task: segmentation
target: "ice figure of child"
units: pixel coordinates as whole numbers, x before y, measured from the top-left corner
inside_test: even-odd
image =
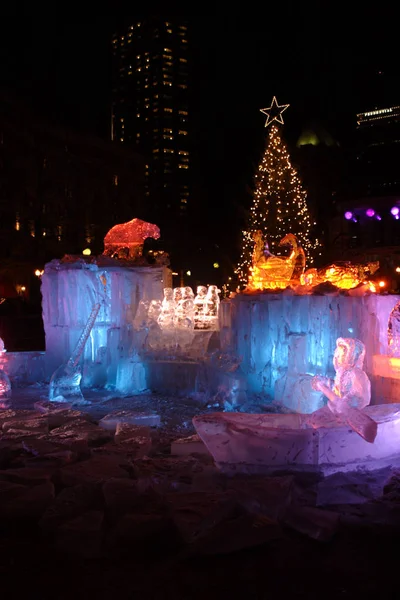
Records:
[[[312,385],[314,389],[323,393],[328,399],[327,405],[311,414],[308,423],[315,428],[329,426],[333,420],[337,424],[347,424],[368,441],[373,442],[377,432],[377,424],[361,410],[370,404],[371,396],[371,388],[369,379],[363,368],[363,364],[365,356],[365,346],[360,340],[351,338],[338,338],[334,354],[333,363],[336,373],[334,381],[324,377],[317,376],[313,378]]]
[[[197,329],[206,329],[205,314],[206,305],[207,289],[205,285],[199,285],[196,290],[197,292],[196,296],[194,300],[194,324]]]
[[[177,328],[182,329],[190,330],[194,328],[194,294],[192,288],[187,286],[182,289],[182,297],[178,304],[176,308],[175,315],[176,315],[175,324]]]
[[[174,328],[174,321],[176,305],[174,300],[173,289],[171,288],[164,288],[164,298],[161,304],[161,310],[160,314],[158,318],[158,323],[162,330],[170,330]]]
[[[216,326],[218,322],[218,318],[219,306],[220,302],[219,295],[220,291],[216,285],[210,285],[208,288],[207,294],[205,302],[205,313],[206,319],[209,323],[209,327]]]
[[[161,313],[161,301],[159,300],[151,300],[149,307],[148,313],[148,317],[149,321],[158,322],[158,319]]]
[[[203,286],[197,286],[197,293],[194,300],[194,309],[195,329],[205,329],[206,327],[205,316],[205,312],[207,291],[207,287]]]

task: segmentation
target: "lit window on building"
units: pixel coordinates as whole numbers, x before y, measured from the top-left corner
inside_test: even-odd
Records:
[[[153,149],[153,152],[154,154],[159,152],[159,149]]]
[[[163,137],[164,140],[172,140],[174,139],[172,135],[170,135],[164,134]]]
[[[180,150],[178,153],[179,155],[184,156],[189,156],[189,152],[188,151]]]
[[[140,118],[140,113],[137,113],[136,116],[138,118]]]
[[[172,29],[169,28],[165,31],[168,31],[166,32],[172,34]]]
[[[165,128],[163,129],[164,133],[167,133],[172,134],[173,132],[173,130],[169,128]]]
[[[187,30],[187,26],[181,25],[180,24],[179,28],[185,31]]]
[[[178,84],[178,87],[182,89],[187,89],[187,85],[183,84]]]
[[[173,109],[168,107],[164,107],[164,112],[172,113],[173,111]]]
[[[15,229],[16,231],[20,231],[20,220],[19,213],[16,213]]]
[[[184,136],[188,135],[188,132],[184,130],[179,130],[178,133],[180,135],[184,135]]]
[[[186,63],[188,62],[187,59],[183,58],[179,58],[179,61],[182,63]]]
[[[172,53],[172,50],[168,48],[164,48],[164,52],[171,53]]]
[[[175,153],[174,152],[174,150],[173,149],[165,148],[163,149],[164,153],[171,154]]]
[[[180,115],[188,115],[188,112],[184,110],[180,110],[178,111]]]
[[[124,140],[123,136],[122,138],[121,136],[120,141],[123,142]]]
[[[114,186],[118,186],[118,175],[114,175],[113,178],[113,184]]]
[[[180,169],[187,169],[190,167],[186,164],[179,164],[178,167]]]
[[[182,41],[181,39],[182,43],[186,44],[187,42],[187,40],[183,38],[182,37]]]

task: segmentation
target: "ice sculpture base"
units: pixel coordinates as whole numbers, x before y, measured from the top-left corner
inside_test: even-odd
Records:
[[[374,444],[369,444],[349,428],[333,426],[314,430],[305,425],[306,416],[298,414],[266,414],[216,413],[212,415],[196,416],[193,420],[197,433],[204,442],[218,467],[225,472],[234,473],[269,473],[282,470],[302,470],[319,471],[326,474],[338,471],[350,471],[361,467],[368,470],[373,470],[385,460],[400,460],[400,404],[386,404],[366,407],[365,412],[378,423],[378,432]]]

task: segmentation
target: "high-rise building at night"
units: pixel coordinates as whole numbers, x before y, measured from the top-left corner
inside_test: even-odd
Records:
[[[136,148],[145,158],[145,186],[147,218],[155,218],[161,225],[170,226],[186,213],[189,200],[189,180],[190,158],[189,143],[188,54],[188,27],[186,22],[175,18],[171,21],[154,17],[131,21],[114,34],[112,40],[113,72],[111,138],[116,143],[128,144]]]
[[[375,195],[386,196],[400,193],[400,180],[398,168],[400,157],[400,111],[398,89],[398,76],[394,74],[379,71],[368,79],[370,85],[365,90],[363,103],[365,108],[356,115],[357,128],[356,133],[357,172],[359,176],[359,192],[364,195]]]

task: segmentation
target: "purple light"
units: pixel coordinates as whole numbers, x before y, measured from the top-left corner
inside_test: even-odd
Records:
[[[344,215],[345,219],[348,220],[352,219],[353,215],[354,214],[350,211],[346,211]]]
[[[393,208],[392,206],[390,213],[394,216],[398,215],[400,211],[399,207],[395,206]]]
[[[354,215],[352,218],[352,221],[356,223],[357,221],[357,219]]]
[[[381,221],[381,216],[377,214],[376,217],[377,220],[380,221]]]
[[[369,207],[366,211],[366,215],[369,217],[373,217],[375,214],[375,213],[374,209],[370,208]]]

